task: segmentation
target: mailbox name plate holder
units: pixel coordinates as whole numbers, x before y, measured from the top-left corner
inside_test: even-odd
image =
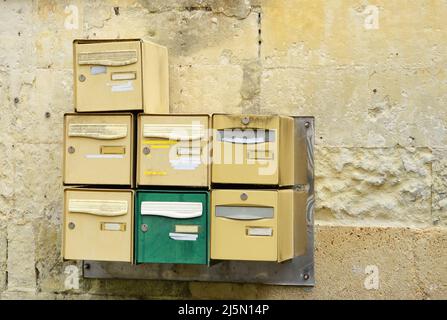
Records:
[[[307,172],[308,184],[295,187],[301,190],[306,190],[308,194],[306,210],[307,224],[307,247],[306,254],[282,263],[270,262],[242,261],[213,261],[210,266],[202,265],[158,264],[147,264],[133,265],[128,263],[114,262],[84,261],[83,266],[83,274],[85,278],[110,279],[144,279],[190,281],[224,282],[237,283],[257,283],[275,285],[302,286],[309,287],[315,286],[314,267],[314,135],[314,117],[295,117],[295,140],[297,144],[304,139],[306,145],[307,161]]]

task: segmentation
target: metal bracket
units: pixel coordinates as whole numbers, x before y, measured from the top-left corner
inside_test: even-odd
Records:
[[[282,263],[268,262],[236,261],[226,261],[212,262],[210,266],[202,265],[151,264],[132,265],[128,263],[85,261],[83,270],[84,278],[117,279],[140,279],[219,282],[252,283],[279,285],[302,286],[311,287],[315,285],[314,266],[314,139],[314,117],[295,117],[295,134],[298,140],[304,138],[306,142],[307,152],[307,159],[308,185],[296,187],[301,190],[306,188],[308,193],[307,208],[307,249],[306,254]]]

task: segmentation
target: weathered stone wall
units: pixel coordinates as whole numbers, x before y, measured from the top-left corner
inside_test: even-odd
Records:
[[[126,0],[122,1],[42,0],[3,0],[0,4],[0,298],[84,299],[97,298],[271,298],[285,299],[308,298],[447,298],[447,25],[447,2],[442,0],[425,1],[413,0],[239,0]],[[83,38],[146,37],[166,46],[170,49],[171,112],[223,112],[277,113],[315,116],[317,125],[316,158],[316,272],[317,286],[311,289],[270,286],[156,281],[80,280],[80,289],[66,289],[64,269],[74,262],[63,262],[60,257],[62,194],[61,168],[62,115],[73,109],[72,78],[72,39]],[[370,270],[379,277],[378,287],[370,284]]]

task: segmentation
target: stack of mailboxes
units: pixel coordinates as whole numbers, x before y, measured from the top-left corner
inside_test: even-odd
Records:
[[[282,262],[304,254],[306,250],[306,209],[307,193],[294,187],[307,184],[306,140],[295,133],[296,125],[294,118],[282,116],[269,116],[213,115],[213,146],[211,216],[211,258],[219,260],[242,260]]]
[[[200,114],[169,114],[168,54],[166,48],[144,40],[76,40],[74,44],[74,80],[76,113],[66,114],[64,128],[64,186],[63,258],[77,260],[120,261],[139,263],[207,264],[211,259],[222,260],[283,261],[304,254],[306,246],[306,221],[305,212],[307,194],[293,187],[307,182],[305,142],[297,140],[294,118],[281,116],[249,116],[218,114],[212,116]]]

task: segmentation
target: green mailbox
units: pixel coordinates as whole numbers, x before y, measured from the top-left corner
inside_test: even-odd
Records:
[[[165,190],[161,191],[149,190],[141,190],[136,192],[135,247],[136,263],[162,263],[185,264],[208,264],[209,258],[209,220],[208,216],[209,206],[209,193],[205,191],[177,191]]]

